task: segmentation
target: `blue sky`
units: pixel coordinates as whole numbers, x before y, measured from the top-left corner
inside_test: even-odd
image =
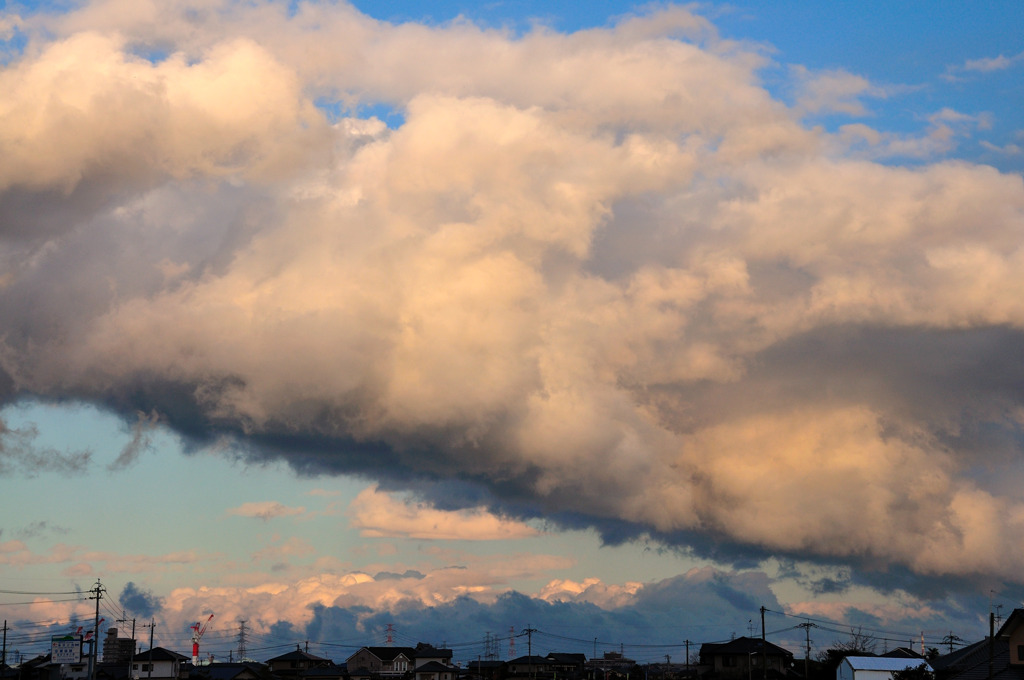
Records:
[[[1020,3],[746,2],[648,6],[623,3],[238,3],[219,0],[130,3],[8,3],[1,11],[0,115],[0,591],[22,649],[38,651],[92,606],[48,599],[102,580],[110,597],[108,615],[158,621],[157,642],[187,652],[188,625],[214,613],[208,651],[226,657],[242,618],[265,657],[307,638],[338,661],[353,644],[380,644],[388,622],[408,641],[458,642],[457,657],[476,658],[485,636],[535,626],[556,646],[624,645],[641,660],[681,657],[681,640],[714,641],[745,633],[761,605],[771,610],[773,641],[799,650],[802,620],[819,620],[816,648],[860,625],[889,647],[924,632],[931,647],[951,630],[968,641],[983,636],[989,606],[1013,607],[1021,598],[1021,389],[1024,54]]]

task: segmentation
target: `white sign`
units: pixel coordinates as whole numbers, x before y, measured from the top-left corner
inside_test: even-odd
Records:
[[[82,640],[81,636],[73,635],[67,635],[63,636],[55,636],[51,638],[51,663],[72,664],[81,663],[81,656]]]

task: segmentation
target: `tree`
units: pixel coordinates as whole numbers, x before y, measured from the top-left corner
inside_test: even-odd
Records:
[[[892,676],[893,680],[935,680],[934,674],[924,663],[917,666],[908,666],[900,671],[893,671]]]
[[[868,634],[864,634],[860,626],[855,630],[850,628],[850,637],[847,641],[835,644],[832,648],[844,651],[846,655],[873,655],[877,646],[877,640]]]

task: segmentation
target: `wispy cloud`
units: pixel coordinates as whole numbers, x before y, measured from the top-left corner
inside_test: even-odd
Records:
[[[976,73],[988,73],[1005,70],[1024,62],[1024,51],[1011,56],[999,55],[995,57],[990,57],[967,60],[963,64],[948,67],[943,77],[948,80],[956,80],[962,78],[963,74]]]
[[[904,158],[929,160],[951,152],[962,140],[970,137],[978,131],[991,128],[992,118],[990,114],[967,114],[946,108],[927,116],[928,128],[921,134],[882,133],[864,124],[852,124],[841,126],[837,137],[843,144],[844,150],[858,152],[869,158]]]
[[[305,507],[300,506],[296,507],[287,506],[277,501],[263,501],[259,502],[247,502],[238,507],[227,510],[227,514],[236,516],[256,518],[266,521],[277,518],[303,515],[306,511]]]
[[[38,427],[32,423],[19,428],[9,428],[0,418],[0,476],[11,476],[17,474],[32,476],[47,472],[68,474],[85,471],[91,462],[93,453],[89,450],[71,451],[61,451],[48,447],[39,447],[35,441],[39,435]]]
[[[122,449],[116,460],[108,464],[108,470],[118,470],[133,464],[144,451],[150,448],[150,434],[159,422],[160,418],[157,412],[153,411],[148,415],[142,412],[137,412],[137,418],[132,427],[130,440]]]

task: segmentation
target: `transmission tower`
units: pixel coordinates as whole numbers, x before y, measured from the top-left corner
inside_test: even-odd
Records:
[[[385,642],[388,647],[392,646],[394,641],[393,635],[394,633],[394,628],[392,623],[388,623],[386,631],[386,638]]]
[[[246,622],[248,621],[243,619],[239,621],[238,646],[238,656],[240,661],[244,661],[247,655],[246,644]]]
[[[510,626],[509,633],[509,645],[508,656],[509,660],[515,659],[515,639],[514,626]]]

